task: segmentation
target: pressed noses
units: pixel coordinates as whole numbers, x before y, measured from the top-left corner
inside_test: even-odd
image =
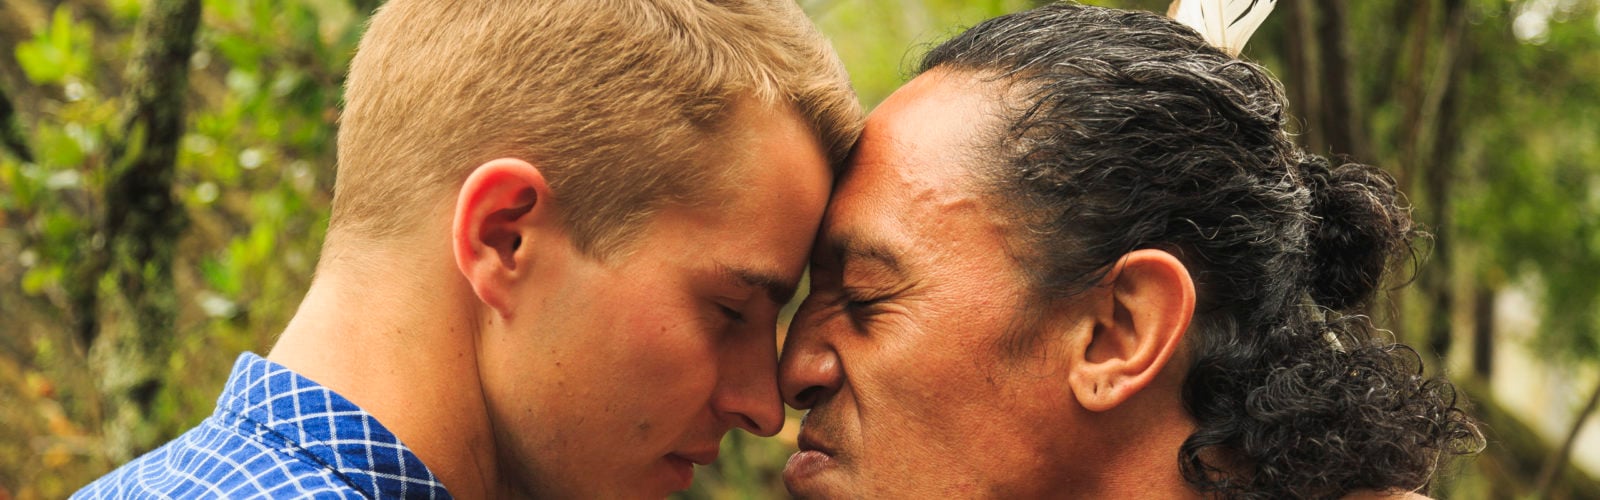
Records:
[[[766,437],[774,435],[781,430],[784,420],[782,405],[778,397],[775,376],[776,357],[770,335],[765,342],[742,342],[740,347],[723,351],[721,363],[720,378],[712,398],[712,409],[718,419],[730,427],[741,428],[755,435]],[[760,335],[740,334],[736,338],[758,340],[762,339]]]
[[[842,380],[842,369],[836,351],[822,338],[821,326],[802,321],[797,317],[786,340],[782,359],[779,366],[779,383],[785,403],[794,408],[805,410],[830,397],[839,390]]]

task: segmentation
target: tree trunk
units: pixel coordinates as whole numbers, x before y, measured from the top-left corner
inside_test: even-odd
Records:
[[[1352,157],[1358,161],[1367,162],[1373,161],[1361,134],[1362,114],[1354,104],[1353,89],[1349,67],[1349,56],[1343,36],[1346,29],[1346,5],[1344,0],[1324,0],[1310,3],[1314,6],[1317,44],[1320,49],[1320,56],[1317,61],[1320,65],[1321,100],[1320,127],[1330,153]]]
[[[1311,152],[1323,154],[1327,151],[1325,132],[1318,124],[1322,123],[1321,75],[1318,62],[1320,55],[1318,37],[1298,35],[1296,33],[1312,33],[1314,10],[1310,0],[1292,0],[1286,3],[1287,24],[1292,27],[1285,37],[1287,45],[1286,58],[1292,80],[1291,91],[1287,92],[1293,112],[1309,129],[1301,131],[1301,146]]]
[[[1372,58],[1377,64],[1369,64],[1361,68],[1365,71],[1372,71],[1373,76],[1369,81],[1377,84],[1364,87],[1365,93],[1364,109],[1372,110],[1388,104],[1395,96],[1395,81],[1403,64],[1401,57],[1406,34],[1403,30],[1410,25],[1417,12],[1417,8],[1414,2],[1394,2],[1391,7],[1393,10],[1390,16],[1392,23],[1384,29],[1391,28],[1399,32],[1390,35],[1389,42],[1377,48],[1378,56]]]
[[[1593,414],[1600,402],[1600,381],[1597,381],[1596,386],[1585,405],[1577,414],[1571,427],[1561,445],[1546,461],[1539,475],[1532,498],[1547,498],[1556,480],[1559,471],[1565,469],[1578,436],[1586,420]]]
[[[1434,313],[1428,316],[1427,346],[1436,356],[1443,357],[1449,350],[1453,337],[1451,332],[1452,286],[1450,279],[1454,257],[1450,245],[1452,238],[1453,188],[1458,172],[1455,159],[1459,156],[1462,125],[1457,118],[1460,90],[1456,83],[1461,79],[1461,54],[1469,50],[1464,32],[1466,28],[1466,10],[1463,0],[1444,0],[1443,11],[1445,21],[1444,36],[1438,52],[1438,66],[1426,91],[1418,126],[1430,129],[1416,135],[1427,138],[1428,149],[1416,144],[1416,150],[1423,152],[1413,158],[1412,163],[1422,169],[1428,212],[1432,214],[1432,228],[1435,238],[1431,264],[1425,280],[1421,280],[1423,291],[1431,297]]]
[[[0,145],[25,162],[34,162],[33,155],[25,140],[25,136],[18,124],[16,117],[15,108],[9,95],[2,84],[0,86]]]
[[[1408,16],[1407,35],[1401,38],[1407,45],[1403,60],[1396,61],[1402,66],[1401,75],[1395,79],[1397,90],[1394,104],[1403,109],[1398,136],[1403,140],[1390,151],[1394,154],[1392,160],[1397,163],[1392,166],[1399,186],[1403,189],[1411,189],[1416,167],[1410,164],[1417,141],[1422,89],[1426,83],[1427,47],[1435,38],[1432,28],[1434,0],[1421,0],[1405,3],[1412,6],[1412,15]]]
[[[1482,380],[1489,380],[1493,370],[1494,338],[1494,307],[1495,291],[1479,282],[1475,287],[1476,291],[1474,299],[1474,324],[1472,358],[1472,369],[1475,376]]]
[[[185,213],[172,194],[175,163],[182,133],[189,64],[201,10],[200,0],[155,0],[141,21],[136,56],[129,69],[131,101],[122,121],[125,135],[112,143],[105,204],[99,229],[107,251],[90,266],[100,266],[121,293],[116,302],[134,319],[131,328],[113,328],[117,323],[103,323],[88,335],[103,337],[95,358],[110,405],[107,426],[107,451],[114,460],[124,460],[151,447],[160,440],[148,416],[163,382],[163,373],[170,357],[177,304],[172,271],[177,241],[186,224]],[[87,285],[96,290],[101,279]],[[87,276],[97,275],[91,267]]]

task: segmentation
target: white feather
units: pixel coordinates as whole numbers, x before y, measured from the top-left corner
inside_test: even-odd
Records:
[[[1169,17],[1198,31],[1208,42],[1231,55],[1237,56],[1251,35],[1259,28],[1276,4],[1278,0],[1174,0],[1167,11]]]

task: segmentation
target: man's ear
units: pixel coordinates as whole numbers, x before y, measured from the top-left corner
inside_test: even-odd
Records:
[[[541,223],[550,218],[554,211],[550,189],[541,172],[529,162],[511,158],[501,158],[484,163],[472,171],[460,189],[452,227],[452,245],[457,265],[481,301],[506,316],[510,315],[509,303],[510,291],[520,277],[526,274],[531,257],[530,243],[534,240]]]
[[[1087,343],[1077,342],[1071,355],[1076,359],[1068,381],[1078,401],[1084,408],[1098,412],[1112,409],[1127,401],[1153,381],[1178,351],[1193,314],[1196,300],[1193,282],[1185,266],[1173,255],[1162,250],[1144,249],[1129,253],[1117,262],[1100,285],[1086,293],[1096,294],[1082,303],[1088,308],[1092,325]]]

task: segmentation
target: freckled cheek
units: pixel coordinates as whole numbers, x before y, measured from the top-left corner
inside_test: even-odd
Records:
[[[618,328],[624,331],[614,337],[618,343],[613,349],[623,352],[623,363],[617,370],[632,372],[631,381],[651,389],[645,392],[659,398],[682,397],[694,397],[703,393],[708,395],[715,382],[717,362],[713,332],[707,332],[701,319],[692,316],[693,312],[663,307],[654,307],[630,312],[618,322]]]

